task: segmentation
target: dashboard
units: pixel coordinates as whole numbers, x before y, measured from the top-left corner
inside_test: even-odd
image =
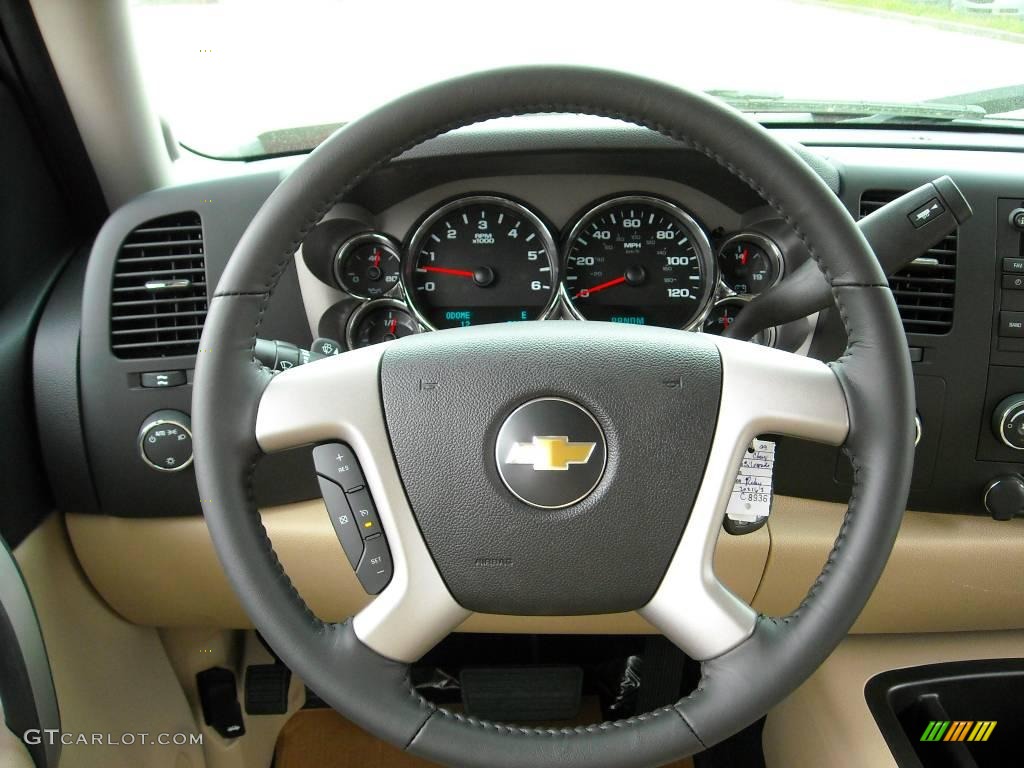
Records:
[[[471,324],[528,320],[639,323],[718,333],[748,299],[809,258],[795,234],[753,191],[707,158],[655,133],[610,122],[516,118],[440,136],[381,167],[346,194],[306,236],[268,304],[260,335],[287,352],[281,367],[298,363],[317,337],[352,349],[407,334]],[[57,361],[64,367],[39,380],[38,415],[58,506],[69,511],[125,517],[181,517],[202,513],[186,451],[170,456],[174,466],[147,459],[148,425],[187,443],[192,377],[206,307],[231,254],[254,214],[300,159],[285,158],[217,167],[215,172],[143,195],[111,214],[86,260],[72,266],[43,317],[37,346],[69,351]],[[909,508],[935,512],[986,515],[985,496],[994,481],[1024,470],[1024,442],[1011,433],[1024,413],[1024,317],[1024,238],[1009,215],[1024,204],[1024,147],[1003,136],[818,128],[778,133],[810,164],[856,218],[944,173],[955,179],[975,211],[973,219],[889,280],[903,320],[916,381],[919,438]],[[846,502],[852,484],[849,465],[841,450],[780,438],[774,466],[777,494]],[[255,471],[254,492],[262,507],[320,497],[308,449],[263,457]],[[772,330],[758,341],[824,360],[836,359],[847,343],[842,325],[832,309]]]
[[[798,248],[789,254],[778,242],[785,224],[763,210],[743,220],[684,187],[650,179],[568,176],[554,178],[543,176],[486,180],[492,187],[474,186],[442,199],[447,190],[433,190],[426,200],[400,204],[375,215],[341,206],[305,238],[300,259],[310,279],[302,282],[306,307],[312,316],[330,317],[335,325],[323,328],[349,350],[420,332],[490,323],[535,320],[583,320],[657,326],[720,334],[749,299],[778,282],[787,267],[807,258]],[[773,327],[758,335],[758,342],[774,345],[781,337]],[[595,186],[617,189],[592,200]],[[801,339],[791,332],[785,342],[795,347]],[[333,293],[326,293],[311,281],[316,280]],[[585,202],[567,214],[578,199]]]

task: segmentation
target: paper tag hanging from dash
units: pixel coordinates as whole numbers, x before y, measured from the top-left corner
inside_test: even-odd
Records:
[[[755,439],[745,453],[727,506],[726,515],[732,520],[745,523],[756,523],[768,517],[772,500],[773,474],[776,444],[771,441]]]

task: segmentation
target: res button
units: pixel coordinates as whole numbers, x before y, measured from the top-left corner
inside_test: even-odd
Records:
[[[365,481],[359,464],[353,451],[348,445],[341,443],[331,443],[316,447],[313,451],[313,456],[315,468],[318,474],[335,482],[348,492],[364,487]]]

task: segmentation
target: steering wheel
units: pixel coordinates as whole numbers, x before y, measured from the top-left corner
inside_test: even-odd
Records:
[[[573,766],[626,768],[657,765],[706,749],[756,720],[809,676],[845,636],[873,590],[890,553],[906,503],[912,466],[914,397],[905,337],[885,277],[846,209],[805,163],[758,125],[717,101],[660,82],[608,71],[556,66],[502,69],[458,78],[411,93],[342,128],[320,146],[268,197],[239,242],[211,300],[195,371],[192,415],[196,474],[208,526],[224,570],[253,622],[286,664],[338,712],[385,740],[431,760],[451,766]],[[304,237],[342,196],[391,159],[439,134],[491,118],[544,112],[577,113],[615,118],[659,132],[717,162],[755,191],[790,224],[826,277],[849,338],[846,352],[830,364],[751,344],[694,333],[592,322],[531,322],[440,331],[353,351],[274,375],[253,358],[255,339],[276,284]],[[636,610],[689,656],[703,663],[697,690],[670,706],[623,720],[567,729],[529,728],[483,721],[429,704],[411,687],[409,666],[474,612],[529,615],[581,615]],[[850,506],[825,567],[800,606],[784,618],[760,615],[718,581],[711,560],[743,450],[758,434],[782,434],[843,447],[854,470]],[[381,593],[355,617],[340,624],[323,623],[309,610],[282,569],[261,523],[252,490],[253,469],[260,454],[325,441],[347,442],[360,463],[393,559],[393,576]],[[535,438],[562,442],[538,447]]]

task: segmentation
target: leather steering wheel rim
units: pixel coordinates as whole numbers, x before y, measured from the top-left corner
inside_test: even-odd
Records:
[[[653,766],[703,750],[755,721],[808,677],[846,635],[874,588],[892,548],[906,502],[912,468],[914,396],[904,334],[888,285],[873,253],[840,201],[798,156],[745,116],[705,96],[652,80],[603,70],[556,66],[503,69],[458,78],[411,93],[342,128],[315,150],[271,195],[241,238],[212,298],[195,370],[192,420],[197,480],[210,533],[226,574],[256,627],[290,668],[342,715],[398,746],[442,764],[466,766]],[[699,688],[675,704],[627,720],[569,729],[533,729],[486,722],[444,711],[423,700],[411,685],[408,664],[379,654],[364,643],[350,621],[328,625],[313,615],[282,570],[260,520],[252,493],[252,473],[263,448],[255,435],[261,400],[274,376],[252,357],[263,314],[279,279],[307,233],[342,196],[391,159],[439,134],[491,118],[543,112],[577,113],[616,118],[655,130],[712,159],[753,189],[790,224],[827,279],[850,341],[843,356],[829,366],[845,399],[848,428],[843,445],[855,471],[850,504],[833,549],[821,573],[798,609],[786,617],[757,616],[746,638],[727,651],[703,661]]]

